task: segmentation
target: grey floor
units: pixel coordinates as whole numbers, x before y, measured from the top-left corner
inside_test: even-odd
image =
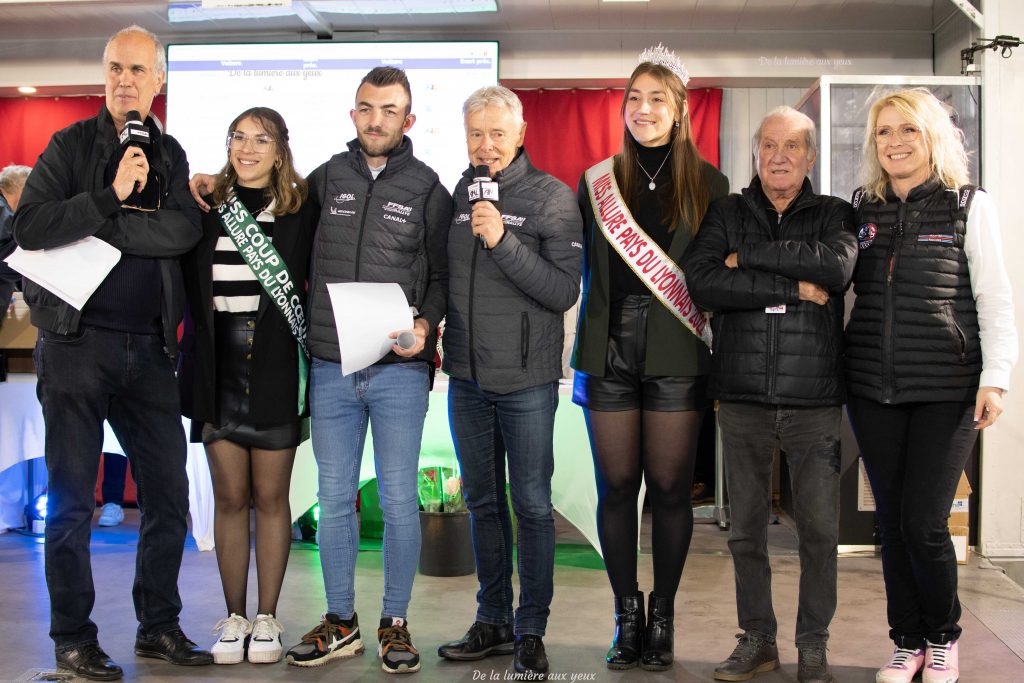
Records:
[[[710,524],[697,525],[677,602],[676,665],[666,673],[608,672],[602,659],[612,631],[611,596],[603,569],[595,565],[593,556],[572,528],[559,519],[559,546],[555,575],[556,592],[546,642],[555,681],[712,681],[714,664],[730,653],[736,631],[731,562],[726,545],[727,533]],[[363,656],[314,669],[301,669],[283,664],[221,666],[190,669],[138,658],[132,654],[135,624],[130,594],[138,519],[137,512],[130,509],[124,526],[96,531],[93,538],[93,565],[98,597],[93,617],[100,627],[101,645],[124,667],[127,680],[158,681],[363,681],[387,679],[374,655],[372,628],[379,608],[382,579],[381,554],[370,551],[359,553],[356,607],[363,617],[367,650]],[[1007,683],[1024,681],[1024,590],[984,558],[973,557],[970,565],[961,567],[961,598],[964,606],[961,662],[962,682]],[[0,616],[0,681],[29,680],[34,672],[53,668],[41,541],[15,533],[0,536],[0,575],[4,591]],[[886,638],[885,607],[879,558],[870,553],[840,558],[840,604],[833,623],[829,655],[838,682],[869,683],[891,650]],[[460,635],[475,617],[474,577],[440,578],[419,576],[416,582],[409,616],[411,631],[425,661],[413,680],[422,682],[505,680],[511,657],[457,664],[441,661],[434,655],[437,645]],[[786,520],[769,528],[782,669],[756,677],[760,683],[796,681],[796,651],[792,644],[798,577],[795,537]],[[210,628],[222,615],[223,606],[214,553],[200,553],[190,541],[179,578],[184,605],[182,624],[188,635],[205,645],[211,644]],[[295,543],[278,614],[286,629],[285,643],[293,643],[318,621],[323,607],[322,583],[315,545]],[[650,590],[649,542],[645,534],[641,544],[640,588]]]

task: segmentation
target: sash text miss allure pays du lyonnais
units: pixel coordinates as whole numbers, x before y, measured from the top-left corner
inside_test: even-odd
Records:
[[[695,308],[686,288],[682,273],[676,265],[658,253],[660,249],[652,248],[645,239],[628,225],[628,220],[619,207],[616,196],[612,189],[612,181],[610,172],[598,177],[594,184],[594,189],[600,215],[606,230],[621,247],[624,257],[631,262],[635,269],[643,273],[680,315],[688,319],[695,325],[698,336],[703,334],[706,321],[699,315],[699,321],[694,319]]]

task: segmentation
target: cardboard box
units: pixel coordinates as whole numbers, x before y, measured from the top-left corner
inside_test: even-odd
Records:
[[[37,331],[30,321],[30,312],[19,291],[14,296],[14,302],[5,313],[3,325],[0,329],[0,349],[34,349],[36,342]]]
[[[962,472],[951,508],[948,523],[949,530],[956,554],[957,562],[961,564],[966,564],[968,560],[969,512],[969,498],[972,490],[965,473]]]

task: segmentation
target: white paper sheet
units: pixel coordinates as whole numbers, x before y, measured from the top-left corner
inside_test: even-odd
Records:
[[[395,342],[387,336],[393,332],[411,329],[413,325],[413,317],[405,295],[398,283],[329,283],[327,287],[331,300],[338,335],[342,370],[344,376],[370,366],[385,356]]]
[[[62,299],[78,310],[82,308],[119,260],[121,253],[118,249],[95,237],[90,236],[64,246],[49,249],[29,251],[18,248],[6,259],[7,264],[12,268]]]

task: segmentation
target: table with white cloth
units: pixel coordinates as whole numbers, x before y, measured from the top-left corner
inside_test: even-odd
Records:
[[[0,384],[0,529],[21,525],[22,510],[26,502],[24,469],[16,463],[43,456],[43,414],[35,395],[35,377],[31,375],[11,375],[11,380]],[[560,387],[554,434],[555,467],[552,483],[552,502],[555,509],[579,530],[599,552],[596,524],[597,495],[591,454],[582,410],[571,402],[571,383],[564,382]],[[211,480],[203,444],[188,443],[187,462],[192,533],[200,550],[214,548],[213,529],[214,505]],[[422,441],[420,466],[452,465],[456,462],[448,420],[446,378],[439,374],[430,400]],[[293,518],[298,518],[316,502],[317,469],[310,441],[305,441],[297,451],[291,484],[290,501]],[[360,474],[360,487],[375,478],[371,435],[367,434]],[[103,452],[124,453],[106,422]],[[183,418],[185,434],[189,434],[189,419]],[[642,506],[643,494],[638,499],[638,516]]]
[[[26,489],[27,468],[32,468],[38,482],[45,483],[45,468],[41,467],[44,450],[44,424],[42,410],[36,396],[36,375],[11,373],[7,382],[0,383],[0,531],[22,526],[24,506],[39,492]],[[189,497],[193,536],[201,550],[213,549],[213,531],[212,524],[214,511],[211,480],[204,450],[201,444],[189,444],[187,451],[187,466],[189,481]],[[102,452],[125,455],[108,423],[104,421],[104,437]],[[190,420],[183,418],[185,434],[189,433]]]

